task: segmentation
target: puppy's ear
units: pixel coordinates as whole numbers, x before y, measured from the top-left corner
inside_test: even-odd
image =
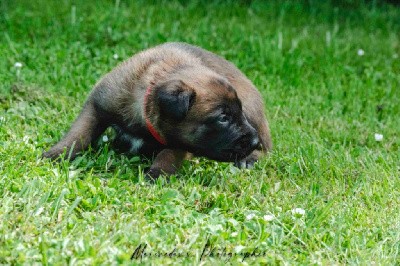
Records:
[[[180,121],[184,119],[193,103],[196,95],[195,91],[191,88],[185,85],[182,81],[178,80],[174,80],[161,84],[156,89],[156,96],[160,110],[161,115],[164,115],[175,120]]]

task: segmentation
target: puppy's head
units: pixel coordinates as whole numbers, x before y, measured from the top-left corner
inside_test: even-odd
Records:
[[[169,144],[175,148],[186,150],[199,156],[203,156],[220,161],[234,161],[243,159],[259,146],[257,131],[248,122],[243,112],[241,102],[235,90],[225,78],[215,75],[180,75],[178,79],[168,80],[158,85],[155,89],[155,100],[158,107],[158,127]]]

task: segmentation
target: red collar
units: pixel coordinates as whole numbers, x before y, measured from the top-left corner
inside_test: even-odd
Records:
[[[149,86],[146,91],[144,97],[143,112],[147,128],[153,137],[160,143],[164,145],[168,144],[167,143],[165,139],[159,134],[151,122],[146,113],[146,109],[147,101],[151,91],[151,86]]]

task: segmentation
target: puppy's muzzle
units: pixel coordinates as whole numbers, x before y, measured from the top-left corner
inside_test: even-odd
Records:
[[[252,131],[238,139],[235,144],[235,148],[234,149],[239,153],[247,151],[252,151],[260,147],[260,141],[257,135],[257,133],[254,129],[254,132]]]

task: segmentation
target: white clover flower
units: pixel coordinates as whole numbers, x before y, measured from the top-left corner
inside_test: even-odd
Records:
[[[246,215],[246,219],[249,220],[253,219],[256,215],[253,213],[249,213],[251,214]]]
[[[104,135],[102,138],[103,143],[104,142],[108,142],[108,140],[109,140],[107,135]]]
[[[383,140],[383,135],[378,133],[375,133],[374,138],[375,136],[375,140],[379,142]]]
[[[20,62],[16,62],[14,65],[15,68],[20,68],[24,65]]]
[[[119,255],[121,253],[120,249],[119,249],[116,247],[107,247],[105,248],[106,254],[109,254],[113,256]]]
[[[119,57],[118,54],[115,53],[113,56],[113,57],[116,61]]]
[[[274,185],[274,192],[278,192],[279,191],[281,186],[281,182],[276,182]]]
[[[220,224],[216,224],[214,225],[209,225],[208,228],[214,235],[216,233],[223,230],[223,226]]]
[[[357,53],[359,57],[360,56],[362,56],[366,53],[365,52],[363,49],[358,49]]]
[[[275,219],[275,216],[271,214],[266,214],[268,215],[264,215],[263,218],[265,221],[271,221]]]
[[[301,208],[294,208],[296,209],[292,209],[291,211],[293,215],[297,215],[301,216],[305,215],[305,210]]]
[[[59,210],[57,217],[57,222],[61,222],[63,217],[63,210]]]
[[[28,144],[30,139],[29,136],[25,135],[22,140],[24,140],[22,141],[26,144]]]
[[[40,215],[44,210],[44,209],[45,208],[41,207],[33,214],[36,216]]]
[[[240,253],[245,247],[241,245],[239,245],[234,248],[235,253]]]
[[[56,169],[52,169],[51,171],[53,172],[54,176],[58,178],[60,175],[58,170]]]
[[[80,171],[78,170],[71,170],[70,172],[69,170],[68,176],[69,178],[73,178],[78,174],[79,174]]]
[[[16,246],[15,250],[17,251],[21,251],[26,249],[24,245],[21,243],[20,243]]]
[[[82,238],[80,239],[76,242],[74,243],[75,249],[81,251],[85,251],[85,246]]]

